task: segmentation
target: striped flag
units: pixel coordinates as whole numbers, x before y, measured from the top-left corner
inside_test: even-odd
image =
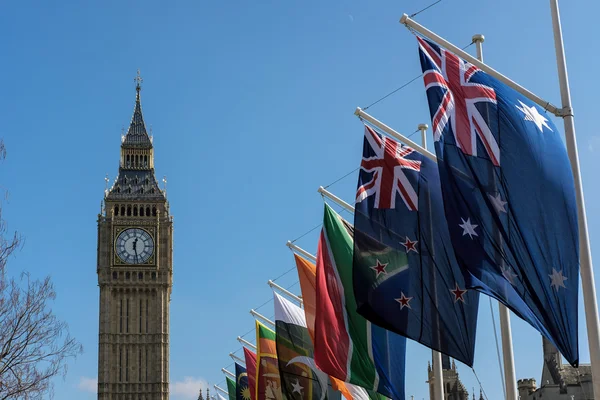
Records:
[[[317,305],[316,294],[316,265],[309,261],[295,254],[294,255],[298,272],[306,321],[308,330],[313,343],[314,343],[314,331],[315,317]],[[368,390],[364,388],[342,381],[330,375],[331,386],[342,394],[346,400],[373,400],[386,398],[372,390]]]
[[[324,221],[320,239],[317,257],[317,302],[319,306],[316,311],[314,348],[316,365],[323,371],[339,379],[377,392],[393,399],[405,399],[404,382],[406,338],[373,325],[356,312],[357,306],[353,291],[352,271],[353,259],[353,227],[341,219],[329,206],[325,205]]]

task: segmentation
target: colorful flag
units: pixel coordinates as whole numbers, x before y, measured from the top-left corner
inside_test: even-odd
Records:
[[[237,363],[235,363],[236,385],[236,400],[251,400],[250,391],[248,381],[248,375],[245,368]]]
[[[258,321],[256,320],[257,348],[256,395],[256,400],[280,400],[282,399],[278,360],[277,361],[276,333]]]
[[[340,218],[329,206],[325,205],[324,220],[317,257],[317,310],[315,324],[315,340],[314,344],[316,364],[321,370],[339,379],[377,392],[393,399],[404,399],[404,381],[406,338],[383,329],[372,324],[356,312],[357,305],[352,286],[353,242],[353,228]]]
[[[226,378],[228,393],[229,400],[236,400],[236,384],[234,380],[228,377],[226,377]]]
[[[299,276],[299,280],[302,294],[303,304],[303,308],[308,330],[313,344],[314,342],[314,328],[316,309],[316,265],[296,254],[294,254],[296,264]],[[330,375],[331,386],[343,395],[346,400],[356,400],[383,399],[385,397],[375,392],[340,380]]]
[[[464,270],[468,285],[497,299],[551,340],[571,364],[578,366],[578,281],[579,259],[578,228],[573,178],[568,158],[558,130],[542,109],[514,90],[448,51],[419,37],[420,56],[433,125],[434,137],[446,217],[456,256]]]
[[[373,323],[448,355],[468,365],[473,366],[477,321],[479,292],[467,290],[464,277],[455,257],[444,213],[438,169],[435,162],[390,138],[382,136],[371,127],[366,126],[354,217],[354,258],[353,275],[354,289],[359,313]]]
[[[255,353],[245,347],[243,348],[246,367],[248,378],[248,386],[250,390],[251,399],[254,400],[256,395],[256,370],[257,358]]]
[[[276,331],[276,341],[282,392],[286,399],[323,400],[327,398],[328,376],[316,367],[313,357],[313,345],[308,331],[304,314],[302,309],[274,292],[274,300]]]

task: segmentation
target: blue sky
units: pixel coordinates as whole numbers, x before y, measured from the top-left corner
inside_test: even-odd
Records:
[[[1,187],[10,193],[3,211],[10,228],[20,231],[26,239],[24,248],[8,263],[11,275],[28,269],[36,278],[51,274],[59,296],[52,307],[84,345],[85,353],[70,364],[66,380],[56,379],[56,399],[93,399],[97,367],[98,292],[96,271],[96,222],[107,172],[112,179],[117,174],[121,129],[130,122],[135,96],[133,78],[140,67],[144,80],[142,99],[145,120],[154,133],[157,177],[168,176],[168,195],[175,221],[174,286],[171,307],[171,380],[174,400],[194,398],[199,382],[220,383],[223,379],[220,369],[232,363],[227,353],[241,349],[235,338],[253,329],[249,310],[273,298],[265,282],[293,268],[293,257],[284,244],[321,223],[322,201],[316,191],[358,167],[362,143],[362,125],[352,113],[356,106],[365,106],[420,74],[415,37],[397,22],[403,12],[411,13],[425,7],[430,0],[372,0],[176,1],[50,1],[4,1],[0,15],[0,33],[3,53],[0,80],[0,132],[9,153],[0,170]],[[444,0],[416,19],[461,47],[469,43],[473,34],[483,33],[485,61],[556,105],[560,103],[548,0],[463,2]],[[595,121],[597,84],[586,75],[599,60],[588,32],[600,10],[596,2],[562,2],[562,15],[593,253],[600,257],[596,243],[600,230],[600,190],[595,183],[600,140]],[[402,133],[413,133],[418,124],[429,120],[421,79],[368,110]],[[501,388],[489,303],[481,301],[475,369],[489,398],[500,398]],[[541,337],[522,321],[512,317],[517,378],[541,377]],[[413,343],[408,348],[407,394],[427,399],[427,349]],[[331,186],[333,192],[350,202],[356,183],[356,173]],[[589,362],[584,317],[580,312],[580,350],[582,362]],[[460,377],[469,389],[479,386],[471,369],[459,364]],[[311,252],[316,252],[317,230],[296,242]],[[298,292],[294,271],[277,282]],[[273,314],[271,302],[258,310],[268,316]]]

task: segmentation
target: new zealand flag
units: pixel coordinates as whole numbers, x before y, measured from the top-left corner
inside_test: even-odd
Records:
[[[551,340],[573,366],[578,366],[577,312],[579,253],[574,183],[568,158],[557,128],[539,107],[517,92],[446,50],[419,38],[420,57],[431,115],[446,218],[456,256],[465,273],[468,287],[485,293],[497,299]]]
[[[388,137],[383,137],[366,125],[354,220],[355,224],[353,274],[354,290],[359,313],[372,322],[384,328],[414,340],[472,366],[473,362],[479,294],[475,291],[467,290],[462,272],[455,259],[443,208],[438,169],[435,162]]]

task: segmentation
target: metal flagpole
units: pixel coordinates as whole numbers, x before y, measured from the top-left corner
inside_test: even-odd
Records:
[[[509,309],[504,305],[498,302],[500,322],[501,336],[503,357],[505,385],[505,395],[507,400],[516,400],[518,395],[516,383],[516,376],[513,351],[512,336],[510,321],[510,316]],[[483,52],[482,45],[485,39],[483,35],[479,34],[473,36],[472,40],[476,44],[477,54],[477,59],[483,63]]]
[[[262,320],[267,323],[273,326],[275,326],[275,323],[269,319],[265,317],[264,316],[253,309],[251,309],[250,312],[251,315],[257,318]]]
[[[248,347],[254,350],[256,350],[256,346],[239,336],[237,338],[238,342],[239,342],[244,346]]]
[[[223,389],[217,385],[213,385],[215,389],[216,390],[222,392],[224,394],[228,395],[228,392]]]
[[[492,76],[523,95],[540,106],[557,116],[564,116],[564,110],[557,107],[539,97],[495,70],[481,61],[432,32],[412,19],[405,13],[400,20],[400,23],[417,32],[474,65],[491,76]]]
[[[432,349],[433,373],[433,400],[445,400],[443,377],[442,358],[441,353]],[[426,150],[426,133],[428,128],[428,124],[419,124],[417,129],[421,131],[422,146]],[[435,284],[435,278],[434,280],[434,286]],[[433,249],[433,244],[431,246]]]
[[[239,357],[237,356],[233,353],[229,353],[229,355],[234,361],[243,366],[245,366],[245,360],[243,360]]]
[[[303,302],[302,298],[296,295],[295,295],[286,289],[278,285],[271,280],[267,282],[270,287],[277,290],[281,292],[300,303],[302,306]]]
[[[353,206],[331,193],[321,186],[320,186],[318,190],[319,193],[328,198],[349,211],[353,213],[354,213],[355,209]]]
[[[221,370],[224,374],[229,376],[234,379],[236,379],[236,376],[232,373],[231,372],[224,368],[221,369]]]
[[[298,253],[304,257],[315,262],[316,262],[316,257],[305,250],[294,244],[290,241],[289,240],[286,244],[289,248]]]
[[[413,141],[404,136],[370,115],[364,111],[359,107],[357,107],[354,113],[355,115],[364,120],[401,142],[427,157],[433,161],[437,162],[437,159],[435,155]]]
[[[561,98],[564,114],[563,116],[566,144],[574,179],[577,204],[580,252],[580,270],[582,285],[591,364],[594,394],[596,397],[600,396],[600,326],[598,318],[598,309],[592,260],[588,232],[582,183],[578,154],[574,121],[568,78],[558,3],[558,0],[550,0],[556,56],[560,87]]]

